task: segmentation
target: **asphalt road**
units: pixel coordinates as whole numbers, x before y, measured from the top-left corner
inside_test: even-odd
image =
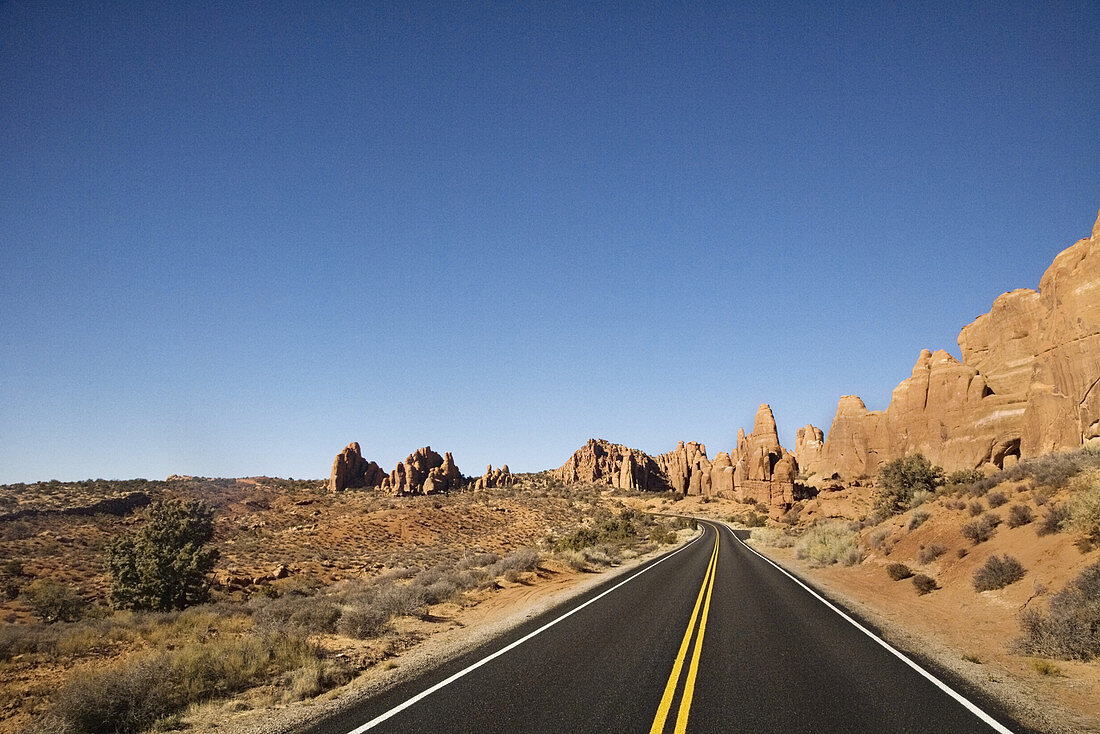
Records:
[[[967,694],[962,703],[925,675],[740,542],[728,528],[707,523],[701,537],[532,620],[491,643],[305,731],[309,734],[489,732],[527,733],[708,732],[920,733],[1027,732],[990,704]]]

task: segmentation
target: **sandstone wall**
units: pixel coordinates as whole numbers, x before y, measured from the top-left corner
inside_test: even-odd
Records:
[[[1019,459],[1100,440],[1100,272],[1100,217],[1089,236],[1059,254],[1040,280],[1039,290],[1018,289],[997,297],[990,311],[962,329],[958,339],[962,362],[944,351],[922,351],[909,378],[897,386],[886,411],[868,411],[858,396],[841,397],[834,420],[821,449],[811,448],[811,441],[800,447],[803,468],[822,477],[836,475],[846,479],[874,475],[885,462],[909,453],[920,452],[949,471],[983,466],[1002,467]]]

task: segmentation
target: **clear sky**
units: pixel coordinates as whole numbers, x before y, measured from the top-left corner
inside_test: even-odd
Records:
[[[422,444],[450,451],[465,474],[480,474],[486,463],[530,471],[558,466],[590,436],[659,453],[690,439],[727,451],[762,401],[773,405],[785,445],[807,421],[828,429],[839,395],[853,393],[881,409],[924,347],[957,350],[957,332],[1005,290],[1035,286],[1054,255],[1091,231],[1100,198],[1100,3],[1086,2],[759,3],[69,2],[0,1],[0,482],[197,475],[326,477],[334,455],[352,439],[387,469]]]

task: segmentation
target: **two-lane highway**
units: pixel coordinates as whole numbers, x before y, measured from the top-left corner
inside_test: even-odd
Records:
[[[309,729],[308,734],[360,734],[364,732],[652,732],[869,732],[960,733],[1023,730],[1001,718],[1001,723],[865,631],[751,549],[726,527],[705,522],[701,537],[528,622],[495,641]]]

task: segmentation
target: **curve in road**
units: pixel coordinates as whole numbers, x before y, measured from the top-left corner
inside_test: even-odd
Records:
[[[1009,733],[1003,714],[996,718],[923,667],[885,643],[862,624],[748,546],[726,526],[705,522],[702,536],[647,563],[624,580],[612,580],[416,680],[401,684],[305,731],[309,734],[363,734],[367,732],[651,732],[802,732],[851,734],[855,732]]]

